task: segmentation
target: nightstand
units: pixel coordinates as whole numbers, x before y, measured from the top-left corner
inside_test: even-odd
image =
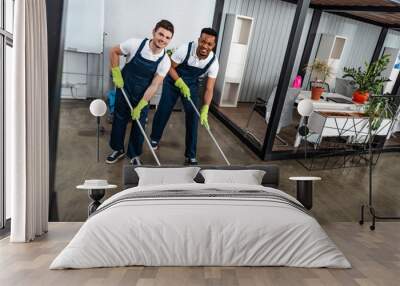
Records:
[[[313,182],[321,180],[321,177],[303,176],[301,177],[290,177],[289,180],[296,181],[297,183],[297,191],[296,196],[297,200],[303,204],[305,208],[309,210],[312,208],[313,204]]]
[[[95,179],[97,180],[85,180],[84,184],[82,185],[77,186],[76,188],[80,190],[87,190],[89,198],[93,201],[88,205],[88,216],[90,216],[99,207],[101,203],[100,200],[104,197],[105,193],[106,190],[113,189],[117,188],[117,185],[109,184],[108,184],[107,180],[99,180]]]

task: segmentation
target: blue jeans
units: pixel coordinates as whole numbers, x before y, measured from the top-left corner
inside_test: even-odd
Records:
[[[185,113],[185,123],[186,127],[185,142],[185,157],[192,158],[196,158],[197,140],[198,117],[189,101],[184,98],[178,89],[167,82],[164,82],[161,98],[156,112],[153,121],[152,127],[151,140],[158,142],[160,141],[166,125],[169,119],[174,106],[178,98],[181,97]],[[198,86],[191,88],[190,86],[192,100],[197,107],[198,105]]]
[[[110,147],[116,151],[121,150],[125,150],[124,145],[125,134],[127,125],[130,120],[132,120],[130,108],[126,102],[124,97],[121,92],[117,92],[115,105],[115,109],[112,127],[110,142]],[[129,139],[127,154],[128,157],[131,158],[142,155],[143,144],[144,138],[136,122],[132,122],[132,126]],[[141,111],[140,122],[143,128],[145,128],[148,111],[148,106]],[[138,100],[131,100],[133,107],[138,103]]]

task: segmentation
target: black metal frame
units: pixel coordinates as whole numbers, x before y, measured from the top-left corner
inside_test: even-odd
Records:
[[[65,35],[65,29],[67,0],[46,0],[47,20],[48,50],[48,84],[49,106],[49,221],[58,221],[58,215],[57,198],[55,190],[55,181],[57,154],[58,133],[59,125],[60,104],[61,94],[61,87],[63,60],[63,54]]]
[[[372,140],[373,142],[371,131],[372,128],[369,128],[368,152],[369,158],[369,174],[368,197],[368,203],[361,205],[361,209],[359,225],[364,225],[364,215],[365,209],[369,210],[370,215],[372,219],[372,223],[370,226],[370,230],[375,230],[376,220],[400,220],[400,216],[378,216],[375,208],[373,205],[373,195],[372,197],[373,189],[372,183],[373,161],[373,151]],[[382,95],[385,97],[390,98],[395,98],[399,95]],[[370,117],[369,122],[369,126],[371,126],[372,121]],[[394,118],[398,116],[398,112],[395,113]]]
[[[223,9],[225,2],[224,0],[216,0],[214,12],[213,21],[212,27],[217,31],[221,30],[220,29],[222,17],[223,15],[222,16]]]
[[[276,130],[280,120],[274,119],[273,121],[276,126],[267,131],[264,139],[264,143],[261,150],[258,142],[250,137],[237,125],[215,107],[211,109],[212,113],[223,123],[244,143],[262,159],[267,160],[279,160],[300,158],[304,156],[301,152],[287,151],[272,151],[276,135]],[[376,54],[380,55],[388,29],[395,29],[400,28],[400,25],[388,25],[351,14],[340,11],[357,11],[359,6],[354,6],[353,10],[349,10],[351,6],[344,6],[345,10],[339,9],[335,9],[340,12],[328,10],[328,13],[352,19],[377,26],[382,27],[382,31],[378,40],[372,59],[376,58]],[[310,8],[314,8],[313,18],[309,29],[307,38],[301,61],[298,72],[301,76],[304,72],[301,67],[308,63],[312,48],[316,38],[314,34],[317,30],[321,14],[326,6],[310,5]],[[271,119],[279,115],[283,106],[282,99],[275,100],[273,104],[274,114],[271,114]],[[400,147],[385,147],[383,152],[398,152]],[[394,94],[400,92],[400,75],[394,87]],[[286,2],[291,3],[296,5],[303,4],[304,1],[290,0],[280,0]],[[287,51],[294,49],[293,42],[289,39]],[[214,23],[216,23],[219,11],[214,13]],[[282,68],[280,76],[280,82],[283,73],[288,72]],[[324,150],[320,150],[314,154],[324,154]],[[285,54],[285,61],[283,66],[287,64],[288,58]],[[377,12],[386,12],[385,9],[378,10]],[[288,80],[286,86],[290,85]],[[297,24],[294,20],[293,25]],[[281,88],[281,94],[284,90]],[[290,70],[287,74],[291,74]],[[269,127],[272,121],[268,124]],[[278,98],[282,95],[275,97]]]
[[[309,61],[314,43],[315,41],[319,25],[322,13],[322,10],[316,9],[313,12],[312,18],[307,37],[299,67],[297,75],[298,74],[304,79],[306,72],[305,66],[309,63]]]
[[[394,86],[392,92],[392,94],[396,95],[400,95],[400,72],[397,78]]]
[[[393,6],[371,5],[324,5],[312,4],[311,3],[310,8],[319,9],[326,11],[338,11],[359,12],[369,12],[374,11],[372,12],[387,13],[396,13],[400,12],[400,6]]]
[[[276,134],[280,119],[280,115],[282,111],[286,95],[290,82],[291,75],[293,70],[302,32],[309,7],[310,3],[310,0],[299,0],[296,9],[286,51],[276,91],[276,95],[274,99],[270,117],[267,128],[262,151],[265,160],[270,160],[269,156],[272,152]]]
[[[371,63],[377,61],[381,55],[384,43],[389,30],[387,27],[382,27],[378,40],[371,59]]]

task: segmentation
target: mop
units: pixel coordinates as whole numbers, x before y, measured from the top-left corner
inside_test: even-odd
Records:
[[[139,119],[135,121],[137,123],[140,130],[154,158],[157,163],[158,166],[161,166],[160,162],[155,152],[152,147],[150,142],[139,120]],[[128,105],[129,105],[131,112],[133,111],[133,108],[129,99],[123,87],[121,90]]]
[[[227,165],[229,166],[231,165],[229,161],[222,150],[220,146],[216,140],[210,129],[210,128],[205,127],[205,128],[208,132],[209,135],[217,147],[219,151],[224,159]],[[190,97],[188,99],[196,113],[200,120],[200,114],[197,108]]]

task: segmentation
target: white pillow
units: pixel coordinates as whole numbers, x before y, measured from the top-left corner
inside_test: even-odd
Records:
[[[195,183],[194,179],[201,168],[197,167],[193,167],[171,168],[156,168],[136,167],[135,170],[139,177],[138,187],[139,186],[157,185],[174,184]]]
[[[207,169],[205,170],[201,170],[200,173],[204,178],[206,183],[233,183],[240,184],[257,185],[261,185],[264,176],[266,172],[261,170],[221,170]]]

